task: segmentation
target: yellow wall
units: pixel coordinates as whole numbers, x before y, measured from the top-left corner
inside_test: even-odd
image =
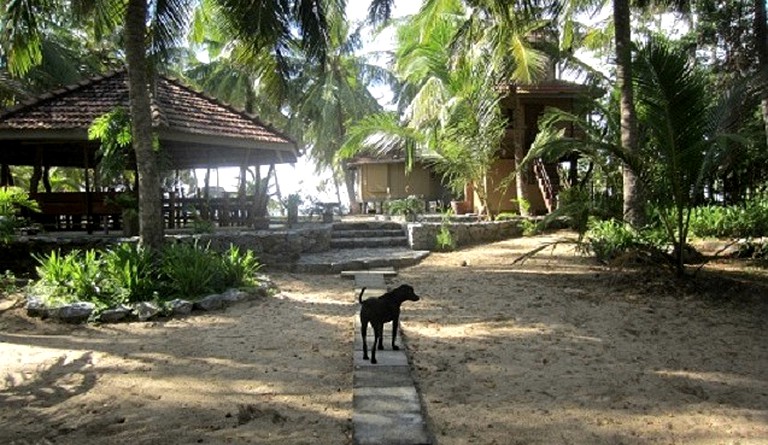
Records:
[[[390,163],[388,164],[364,164],[359,166],[359,185],[358,192],[360,201],[365,202],[383,201],[387,199],[400,199],[410,195],[422,196],[426,199],[439,199],[440,187],[431,177],[428,171],[419,164],[415,165],[411,171],[406,174],[404,163]]]
[[[488,198],[488,204],[492,213],[497,214],[503,212],[518,212],[516,185],[514,176],[507,178],[515,169],[515,162],[511,159],[500,159],[495,162],[493,166],[489,171],[485,181]],[[533,184],[526,183],[532,200],[530,210],[533,214],[546,214],[547,212],[545,203],[537,184],[534,179]],[[474,209],[480,209],[480,201],[476,191],[473,196]]]

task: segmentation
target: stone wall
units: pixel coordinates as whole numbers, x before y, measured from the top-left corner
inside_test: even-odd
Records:
[[[505,221],[484,222],[451,222],[446,225],[457,247],[495,241],[522,236],[522,230],[519,218]],[[420,222],[407,224],[408,242],[413,250],[436,250],[436,237],[442,226],[441,222]]]
[[[228,232],[194,235],[176,235],[166,238],[172,238],[178,241],[186,241],[197,240],[203,243],[210,243],[211,248],[218,250],[226,250],[231,245],[239,246],[241,250],[250,249],[257,255],[263,264],[280,264],[296,262],[299,258],[301,253],[309,253],[326,251],[330,249],[330,243],[332,224],[312,224],[305,227],[293,228],[289,230],[272,230]]]
[[[222,231],[209,234],[182,234],[166,235],[167,242],[199,242],[210,245],[214,250],[227,250],[231,244],[237,246],[242,250],[249,249],[254,252],[262,264],[283,264],[297,261],[301,253],[318,252],[329,250],[332,224],[309,224],[305,227],[297,227],[289,230],[285,229],[229,231]],[[0,274],[7,269],[20,276],[28,276],[34,274],[36,263],[33,256],[42,256],[56,250],[66,253],[75,249],[86,250],[93,248],[105,248],[123,242],[138,242],[138,237],[128,238],[98,234],[76,236],[52,233],[38,236],[20,236],[8,244],[0,244]]]

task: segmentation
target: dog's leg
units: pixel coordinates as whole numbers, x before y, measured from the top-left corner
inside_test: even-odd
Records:
[[[399,348],[396,344],[397,332],[398,332],[399,318],[395,318],[392,322],[393,323],[392,328],[392,350],[396,350],[395,351],[399,350]]]
[[[383,342],[383,323],[375,324],[371,323],[374,331],[374,344],[371,350],[371,363],[376,365],[377,361],[376,358],[376,353],[377,345],[379,346],[379,350]]]
[[[364,361],[369,359],[366,340],[367,334],[367,330],[368,320],[363,318],[361,314],[360,321],[361,319],[361,330],[363,349],[363,357]],[[374,345],[374,350],[375,348],[375,343]]]

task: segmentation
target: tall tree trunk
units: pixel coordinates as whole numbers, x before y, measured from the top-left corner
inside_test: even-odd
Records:
[[[632,48],[629,0],[614,0],[613,5],[615,36],[616,62],[617,81],[620,91],[621,147],[631,155],[638,154],[638,134],[632,80]],[[637,173],[626,163],[623,167],[623,204],[624,220],[637,227],[644,225],[644,203],[642,199],[641,186]]]
[[[530,165],[520,169],[523,160],[526,156],[526,130],[525,125],[526,121],[525,114],[526,111],[515,91],[513,99],[514,103],[513,120],[514,135],[513,138],[514,156],[516,172],[515,180],[516,196],[518,207],[518,213],[522,216],[529,216],[532,214],[530,207],[533,198],[529,190],[528,182],[531,172]],[[471,195],[464,198],[471,201]]]
[[[356,198],[355,189],[356,172],[349,167],[347,161],[342,161],[341,168],[343,173],[346,190],[348,195],[349,209],[349,214],[356,214],[360,213],[360,210],[358,202]]]
[[[148,61],[146,55],[146,40],[147,32],[146,23],[148,12],[147,0],[129,0],[126,9],[125,32],[125,48],[127,61],[133,145],[136,157],[139,187],[139,231],[141,244],[150,249],[157,250],[163,246],[163,226],[160,176],[159,171],[159,159],[152,145],[152,122],[151,118]]]
[[[766,21],[766,9],[765,0],[754,0],[755,9],[754,18],[754,34],[756,41],[756,47],[758,63],[758,68],[760,83],[761,108],[765,132],[766,141],[768,144],[768,31]]]

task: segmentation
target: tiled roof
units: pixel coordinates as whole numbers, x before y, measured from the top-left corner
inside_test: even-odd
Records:
[[[296,145],[290,138],[254,117],[185,86],[178,81],[160,75],[152,97],[153,127],[159,130],[169,130],[175,133],[236,139],[270,144],[272,148],[281,144],[292,150]],[[108,112],[117,106],[128,107],[127,72],[119,71],[91,79],[35,98],[6,110],[0,113],[0,130],[87,130],[95,118]]]
[[[559,79],[543,81],[535,84],[515,84],[511,83],[500,86],[501,93],[508,93],[513,91],[520,95],[531,96],[543,96],[552,97],[550,96],[562,97],[593,96],[603,94],[599,89],[586,85]]]

